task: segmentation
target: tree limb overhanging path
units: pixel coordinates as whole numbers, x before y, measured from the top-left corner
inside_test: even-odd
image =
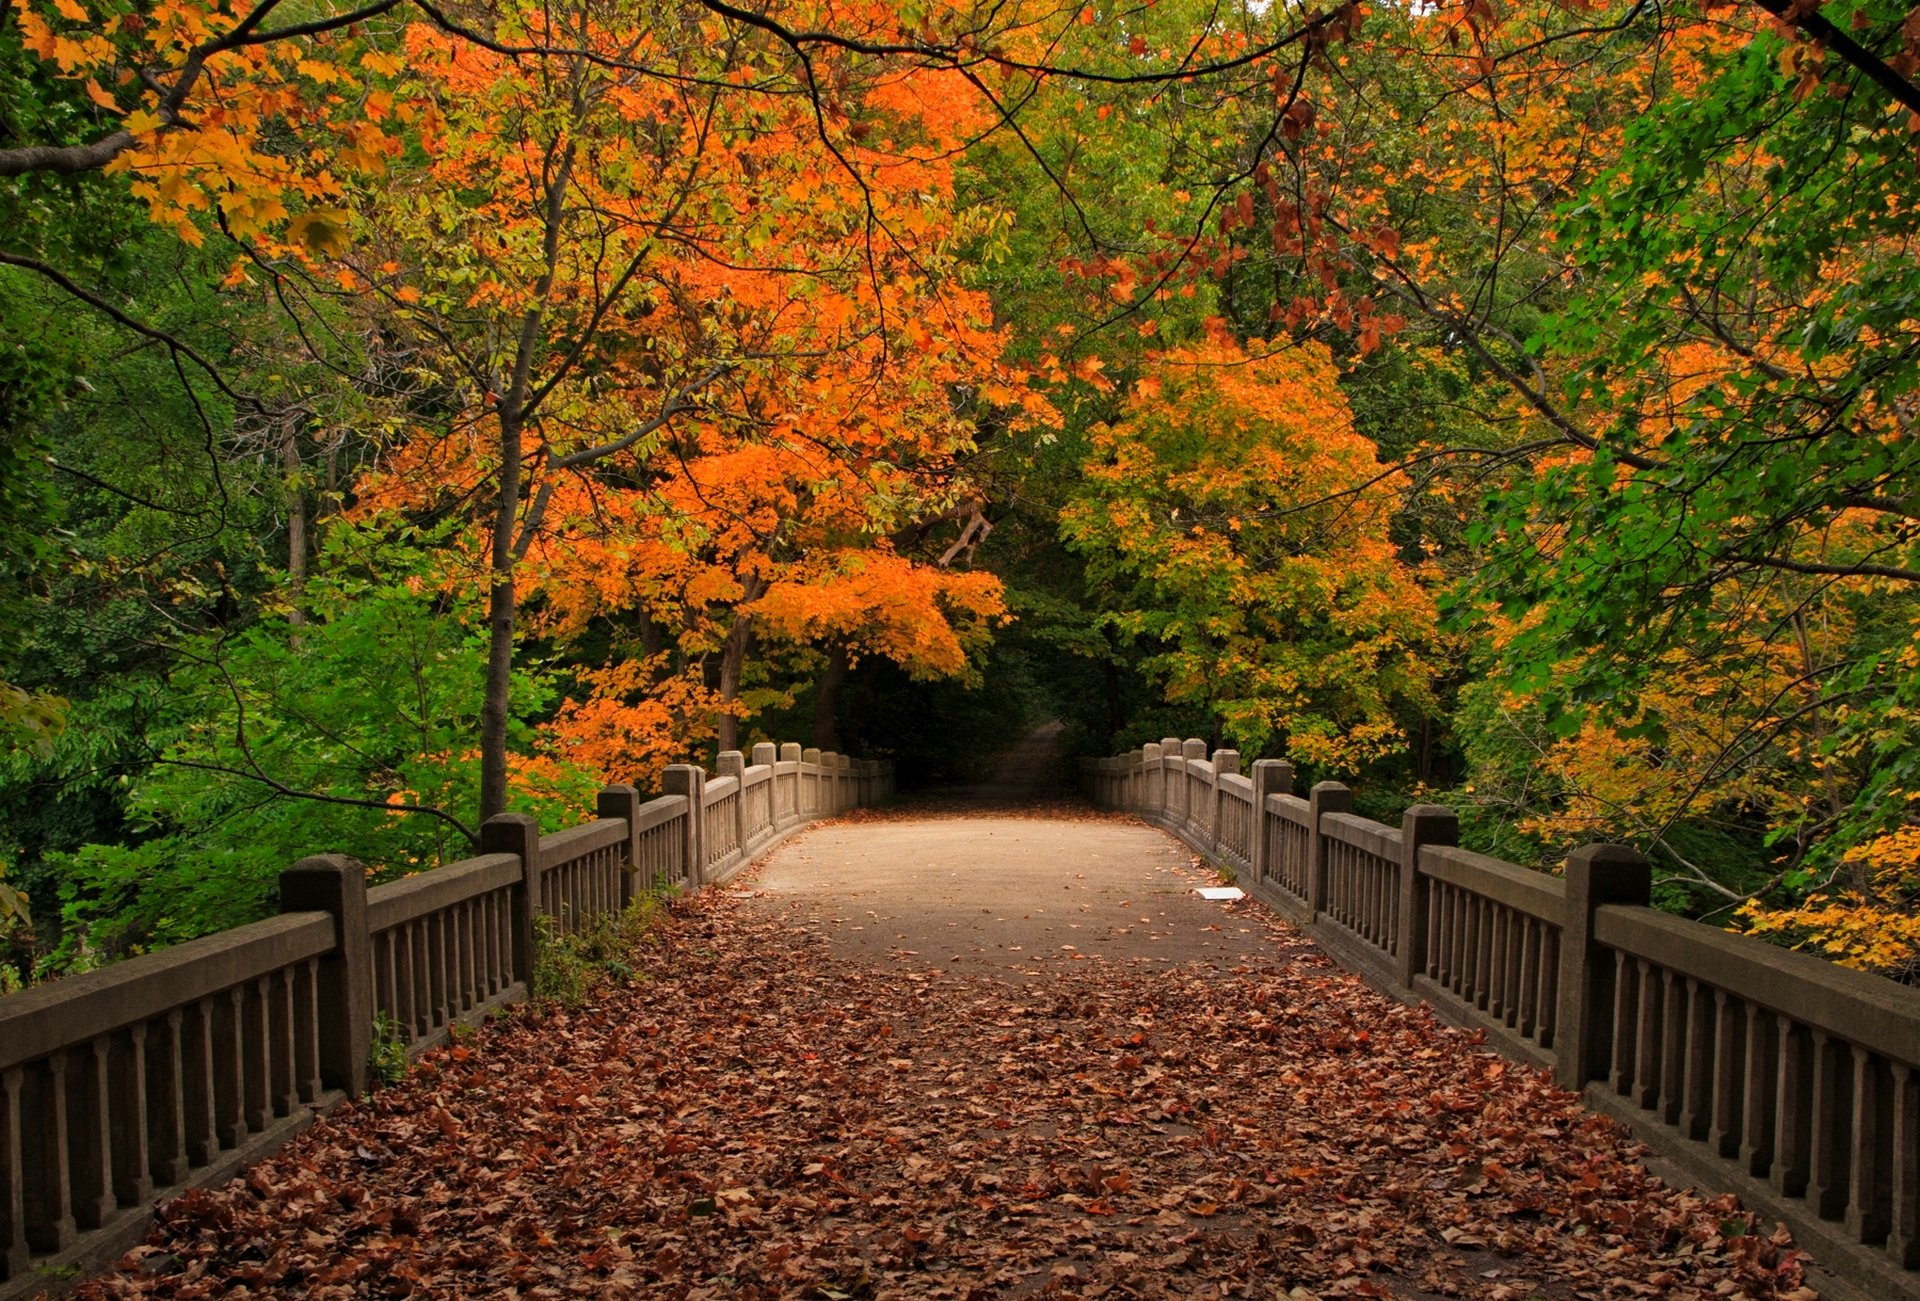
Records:
[[[1193,888],[1214,882],[1177,842],[1134,821],[1061,802],[997,809],[980,801],[845,817],[790,840],[728,885],[682,901],[635,960],[636,976],[576,1011],[523,1009],[424,1059],[407,1081],[346,1107],[224,1190],[191,1193],[164,1207],[153,1239],[81,1295],[443,1295],[746,1297],[1481,1297],[1515,1301],[1644,1295],[1809,1298],[1791,1242],[1726,1199],[1669,1189],[1636,1164],[1637,1144],[1536,1072],[1505,1062],[1468,1035],[1373,991],[1256,903],[1203,901]]]

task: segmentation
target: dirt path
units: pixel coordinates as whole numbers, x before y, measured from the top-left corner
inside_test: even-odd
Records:
[[[973,820],[859,818],[812,829],[731,885],[683,901],[633,960],[636,977],[576,1011],[524,1008],[422,1061],[410,1079],[326,1120],[241,1181],[170,1203],[151,1243],[81,1295],[780,1298],[1373,1297],[1551,1301],[1638,1296],[1807,1300],[1790,1243],[1731,1204],[1665,1188],[1634,1164],[1635,1145],[1538,1074],[1509,1064],[1424,1012],[1380,997],[1254,903],[1203,904],[1184,889],[1202,879],[1164,836],[1108,817],[1057,823],[1001,815]]]

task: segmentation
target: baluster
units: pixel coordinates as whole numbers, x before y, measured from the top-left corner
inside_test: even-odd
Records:
[[[1511,955],[1510,938],[1510,913],[1503,907],[1489,904],[1491,918],[1492,948],[1490,968],[1488,1011],[1495,1022],[1504,1024],[1507,1020],[1509,987],[1508,976]]]
[[[435,912],[426,919],[428,963],[428,995],[430,1014],[432,1018],[431,1029],[436,1030],[447,1025],[449,1001],[449,964],[447,922],[445,912]]]
[[[1742,1056],[1745,1018],[1737,1012],[1738,1001],[1722,989],[1714,990],[1714,1016],[1715,1032],[1712,1083],[1712,1121],[1708,1139],[1711,1149],[1720,1157],[1733,1158],[1739,1151],[1741,1086],[1744,1075]]]
[[[212,1005],[213,1093],[215,1112],[215,1135],[221,1148],[237,1148],[247,1133],[245,1117],[246,1082],[242,1048],[244,992],[237,987],[208,1000]]]
[[[410,1038],[416,1041],[426,1038],[433,1030],[430,964],[430,940],[426,923],[422,918],[406,924],[407,948],[410,970],[409,1004],[410,1012]]]
[[[132,1206],[143,1202],[151,1190],[147,1103],[146,1024],[136,1024],[117,1033],[109,1058],[109,1144],[112,1157],[112,1192],[119,1205]]]
[[[1664,971],[1663,976],[1665,1004],[1662,1020],[1661,1077],[1657,1114],[1669,1125],[1677,1124],[1683,1102],[1684,1075],[1686,1058],[1687,987],[1685,978],[1672,971]]]
[[[1516,1028],[1523,1038],[1531,1039],[1535,1033],[1538,1007],[1538,975],[1541,964],[1541,939],[1542,923],[1532,916],[1522,917],[1519,984],[1520,1001]]]
[[[298,1073],[295,995],[297,972],[303,964],[297,964],[270,975],[264,988],[269,1000],[270,1107],[273,1115],[279,1117],[291,1116],[298,1104]]]
[[[293,1003],[295,1058],[295,1078],[298,1100],[306,1105],[316,1103],[322,1088],[319,1065],[318,958],[310,958],[295,968]]]
[[[241,1009],[240,1032],[237,1047],[241,1056],[244,1086],[244,1113],[248,1127],[256,1133],[265,1132],[272,1118],[272,1031],[266,978],[260,978],[235,993],[240,996],[236,1005]]]
[[[1427,931],[1425,950],[1425,973],[1429,979],[1443,984],[1446,956],[1444,939],[1447,923],[1447,885],[1436,881],[1431,883],[1428,896]]]
[[[1473,1001],[1476,1007],[1485,1012],[1491,1002],[1494,964],[1494,908],[1490,901],[1477,898],[1475,910],[1477,935],[1474,971],[1476,995]]]
[[[1615,950],[1614,1014],[1613,1019],[1610,1084],[1616,1094],[1623,1097],[1631,1096],[1635,1085],[1640,965],[1623,951]]]
[[[78,1228],[91,1229],[101,1226],[115,1209],[108,1081],[108,1039],[104,1036],[97,1036],[71,1049],[67,1065],[67,1117],[72,1211]]]
[[[189,1150],[186,1124],[189,1096],[183,1075],[186,1060],[183,1033],[186,1013],[175,1007],[153,1023],[157,1033],[149,1039],[146,1078],[149,1143],[149,1169],[154,1185],[165,1188],[185,1182],[189,1168]]]
[[[1905,1269],[1920,1269],[1920,1073],[1903,1061],[1892,1063],[1892,1096],[1890,1135],[1890,1177],[1889,1204],[1891,1209],[1887,1248],[1897,1264]]]
[[[73,1242],[76,1226],[72,1211],[68,1138],[66,1061],[62,1052],[27,1067],[21,1097],[23,1136],[24,1216],[28,1246],[39,1253],[58,1251]]]
[[[1553,1048],[1557,1033],[1558,992],[1560,953],[1560,932],[1543,924],[1541,930],[1541,958],[1538,975],[1538,1031],[1535,1041],[1543,1048]]]
[[[1636,959],[1637,969],[1638,1012],[1634,1058],[1635,1064],[1635,1083],[1632,1095],[1634,1103],[1642,1109],[1651,1110],[1658,1105],[1660,1068],[1662,989],[1664,973],[1644,959]]]
[[[1824,1219],[1838,1219],[1845,1213],[1848,1175],[1848,1130],[1851,1117],[1853,1059],[1845,1044],[1820,1030],[1813,1031],[1812,1141],[1809,1197],[1817,1213]]]
[[[1856,1241],[1872,1244],[1888,1237],[1891,1223],[1890,1207],[1886,1199],[1890,1191],[1892,1155],[1889,1145],[1891,1134],[1885,1117],[1882,1064],[1874,1059],[1864,1047],[1852,1046],[1853,1090],[1849,1181],[1845,1223]]]
[[[1761,1178],[1768,1176],[1773,1154],[1775,1099],[1780,1067],[1775,1055],[1775,1021],[1772,1015],[1756,1004],[1748,1003],[1746,1007],[1741,1136],[1739,1151],[1740,1166],[1750,1175]]]
[[[1809,1110],[1814,1078],[1811,1038],[1807,1030],[1782,1014],[1778,1019],[1778,1073],[1775,1094],[1775,1115],[1774,1160],[1771,1176],[1774,1188],[1788,1197],[1798,1197],[1806,1191],[1809,1176],[1811,1123]]]
[[[28,1269],[30,1253],[27,1240],[26,1149],[22,1126],[23,1069],[16,1066],[0,1072],[0,1269],[8,1279],[17,1279]]]
[[[1683,1096],[1679,1122],[1682,1132],[1691,1139],[1706,1138],[1709,1118],[1711,1073],[1713,1064],[1714,1021],[1711,1002],[1697,980],[1689,977],[1685,984],[1687,1011]]]

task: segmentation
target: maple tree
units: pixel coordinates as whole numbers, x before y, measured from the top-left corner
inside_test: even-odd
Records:
[[[1161,648],[1147,663],[1166,678],[1170,698],[1204,702],[1230,737],[1251,754],[1280,749],[1297,760],[1344,772],[1403,743],[1396,709],[1424,707],[1439,660],[1435,607],[1416,570],[1402,562],[1387,532],[1393,492],[1370,443],[1353,432],[1325,348],[1280,338],[1241,345],[1220,331],[1207,343],[1167,351],[1146,370],[1112,428],[1096,428],[1084,492],[1062,515],[1067,537],[1096,556],[1091,567],[1136,578],[1132,599],[1112,616],[1123,631]]]

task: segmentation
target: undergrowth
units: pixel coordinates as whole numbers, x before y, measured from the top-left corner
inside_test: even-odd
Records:
[[[636,973],[629,960],[633,949],[647,938],[659,922],[665,906],[665,896],[660,892],[641,892],[619,913],[594,914],[570,934],[559,933],[554,919],[543,915],[537,922],[532,997],[568,1007],[578,1006],[602,978],[624,983],[633,979]]]

